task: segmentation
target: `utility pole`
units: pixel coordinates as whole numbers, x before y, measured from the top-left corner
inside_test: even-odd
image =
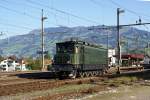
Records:
[[[121,65],[121,51],[120,38],[120,32],[118,31],[120,31],[119,18],[120,13],[124,13],[124,10],[122,10],[119,8],[117,8],[117,46],[118,50],[116,51],[118,51],[117,56],[118,54],[117,58],[118,56],[118,69]]]
[[[125,12],[126,11],[119,9],[121,8],[117,8],[117,26],[109,27],[111,26],[106,26],[101,28],[97,28],[97,29],[101,29],[105,30],[110,29],[116,29],[117,27],[117,50],[118,48],[117,52],[118,64],[118,70],[119,72],[119,68],[121,65],[121,52],[120,39],[120,31],[119,33],[120,29],[120,28],[125,27],[134,26],[145,25],[149,25],[150,23],[150,22],[146,23],[142,23],[142,21],[143,20],[139,19],[139,22],[135,24],[130,24],[120,25],[119,22],[119,16],[120,14]],[[88,30],[92,30],[94,29],[90,29]]]
[[[109,67],[109,34],[107,30],[107,64]]]
[[[42,70],[44,71],[45,70],[44,57],[45,50],[44,47],[44,20],[48,19],[46,18],[48,17],[44,17],[43,14],[43,8],[42,10],[41,23],[41,29],[42,41],[42,45],[41,43],[42,47]]]
[[[150,53],[149,51],[150,49],[149,50],[150,46],[149,48],[150,42],[147,43],[148,47],[147,46],[148,50],[148,52],[147,53],[149,57]]]

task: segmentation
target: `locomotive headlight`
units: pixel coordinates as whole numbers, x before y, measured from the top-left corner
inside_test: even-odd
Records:
[[[70,64],[70,61],[67,61],[67,64]]]

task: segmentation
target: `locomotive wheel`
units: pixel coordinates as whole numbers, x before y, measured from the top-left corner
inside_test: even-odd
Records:
[[[95,71],[95,76],[98,76],[98,71]]]
[[[90,72],[90,76],[93,77],[94,76],[94,72]]]
[[[105,67],[102,71],[102,75],[103,75],[107,74],[107,69]]]
[[[74,74],[74,75],[69,78],[75,79],[76,78],[76,74]]]
[[[100,76],[101,72],[99,71],[97,71],[97,76]]]
[[[77,76],[77,71],[73,71],[72,75],[68,77],[71,77],[69,78],[75,79]]]
[[[106,70],[102,71],[102,76],[106,74],[105,71]]]
[[[92,72],[89,72],[89,76],[92,76]]]
[[[89,77],[89,72],[85,72],[86,77]]]
[[[101,76],[102,75],[102,71],[98,71],[98,76]]]
[[[83,78],[84,78],[85,74],[84,72],[79,72],[80,77]]]
[[[96,71],[93,71],[94,76],[96,76]]]

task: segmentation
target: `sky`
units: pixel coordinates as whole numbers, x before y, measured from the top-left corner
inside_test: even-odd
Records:
[[[150,22],[150,0],[0,0],[0,32],[3,33],[0,37],[0,38],[4,38],[16,35],[20,35],[29,33],[32,30],[41,28],[41,9],[45,10],[44,11],[44,16],[48,18],[44,22],[44,27],[53,27],[66,26],[70,27],[81,26],[105,25],[116,25],[116,8],[120,8],[126,11],[120,15],[120,24],[133,24],[140,18],[141,18],[143,23],[146,22]],[[150,25],[145,25],[147,26],[137,26],[137,29],[138,28],[150,31]]]

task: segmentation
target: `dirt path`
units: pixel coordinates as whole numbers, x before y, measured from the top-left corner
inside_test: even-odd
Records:
[[[42,96],[35,99],[33,100],[150,100],[150,81],[144,80],[139,80],[134,77],[129,78],[123,77],[124,78],[119,78],[111,80],[106,80],[102,82],[96,82],[92,83],[95,85],[92,87],[86,88],[78,91],[70,92],[66,92],[55,94],[54,95],[50,94],[46,96]]]
[[[121,86],[117,88],[108,88],[110,89],[106,91],[102,91],[94,94],[89,95],[85,97],[80,98],[80,100],[150,100],[150,87],[148,86],[137,86],[139,87],[135,86]]]

